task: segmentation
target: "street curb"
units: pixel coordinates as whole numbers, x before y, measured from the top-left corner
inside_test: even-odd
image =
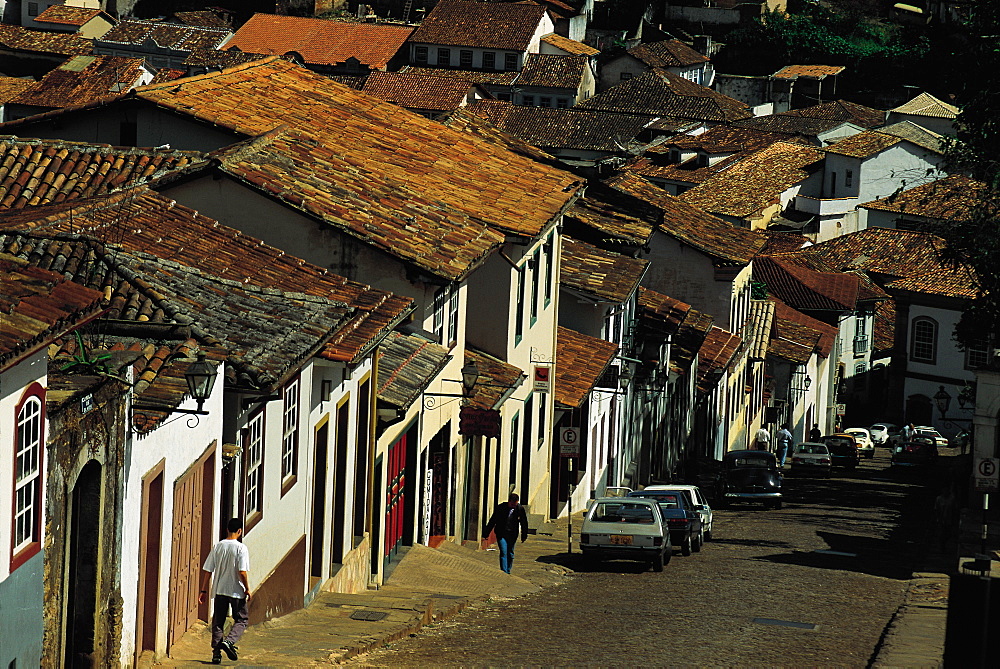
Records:
[[[948,607],[947,595],[943,602],[930,600],[924,590],[929,587],[943,590],[946,594],[950,576],[943,573],[916,572],[911,576],[903,602],[897,609],[882,634],[869,665],[871,667],[941,667],[943,663],[945,635]]]
[[[345,648],[340,652],[331,653],[326,660],[332,664],[341,664],[353,658],[370,652],[400,639],[418,634],[425,625],[442,621],[461,613],[471,605],[489,600],[489,596],[469,597],[462,600],[447,608],[435,611],[435,605],[436,597],[430,596],[423,612],[416,621],[376,639]]]

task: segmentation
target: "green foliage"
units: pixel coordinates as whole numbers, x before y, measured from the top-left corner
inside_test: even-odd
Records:
[[[77,345],[75,354],[72,359],[61,367],[61,371],[66,372],[90,374],[106,374],[110,372],[108,361],[111,357],[110,353],[105,353],[93,356],[89,352],[80,332],[77,331],[74,333]]]
[[[939,232],[947,241],[946,257],[954,263],[971,266],[977,274],[979,295],[965,311],[956,331],[956,336],[961,343],[987,340],[1000,343],[1000,4],[993,0],[973,0],[966,34],[961,85],[956,100],[960,110],[957,125],[957,137],[948,150],[949,171],[964,173],[986,184],[969,220],[942,227]]]

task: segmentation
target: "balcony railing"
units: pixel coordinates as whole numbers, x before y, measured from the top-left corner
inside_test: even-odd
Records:
[[[856,336],[853,341],[853,349],[855,355],[861,355],[867,353],[869,349],[869,336]]]
[[[855,197],[843,198],[819,198],[802,195],[796,195],[794,202],[794,206],[796,210],[805,213],[824,216],[828,216],[844,214],[854,210],[859,203],[859,198]]]

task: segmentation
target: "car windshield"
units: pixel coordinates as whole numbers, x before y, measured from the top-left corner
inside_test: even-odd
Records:
[[[795,453],[814,454],[828,454],[828,450],[825,445],[807,443],[796,446]]]
[[[596,522],[616,522],[650,524],[655,522],[652,507],[641,503],[617,502],[602,502],[595,504],[590,519]]]
[[[856,428],[845,430],[846,433],[853,435],[868,436],[868,431],[864,429]]]

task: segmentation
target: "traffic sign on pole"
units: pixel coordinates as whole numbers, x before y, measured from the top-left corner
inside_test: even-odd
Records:
[[[996,458],[978,458],[976,462],[975,471],[975,488],[976,492],[993,493],[1000,492],[1000,461]]]

